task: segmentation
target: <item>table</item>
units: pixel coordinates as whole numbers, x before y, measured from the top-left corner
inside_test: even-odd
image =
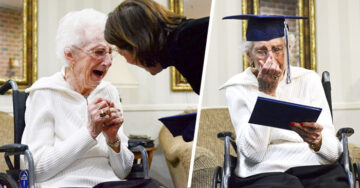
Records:
[[[153,151],[157,150],[157,148],[155,147],[147,147],[149,148],[145,148],[148,154],[149,169],[150,169],[153,155]],[[137,164],[141,161],[142,157],[140,151],[133,151],[134,157],[134,163]]]

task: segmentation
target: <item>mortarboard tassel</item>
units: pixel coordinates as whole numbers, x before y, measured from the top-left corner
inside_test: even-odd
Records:
[[[288,33],[288,25],[286,21],[284,21],[284,25],[285,25],[284,29],[284,33],[286,42],[287,60],[286,75],[286,83],[289,84],[291,83],[291,79],[290,66],[289,49]]]

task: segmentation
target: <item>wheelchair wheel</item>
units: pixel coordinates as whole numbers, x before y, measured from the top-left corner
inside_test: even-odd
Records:
[[[18,185],[14,179],[9,175],[5,173],[0,173],[0,186],[2,186],[4,188],[18,188]]]
[[[220,184],[221,184],[222,176],[222,168],[219,166],[218,165],[215,169],[213,177],[213,183],[212,188],[217,188],[217,185]]]
[[[358,163],[354,163],[353,165],[354,169],[354,175],[355,181],[357,181],[360,187],[360,168]]]

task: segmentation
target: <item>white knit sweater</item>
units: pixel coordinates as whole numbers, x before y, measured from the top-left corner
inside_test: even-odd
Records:
[[[338,158],[342,151],[341,144],[335,136],[335,132],[328,104],[319,77],[315,72],[301,68],[295,67],[291,67],[291,84],[286,84],[284,79],[280,82],[276,91],[276,98],[281,100],[319,107],[323,109],[317,122],[323,126],[321,148],[317,153],[310,149],[309,146],[296,132],[287,130],[258,125],[250,124],[248,122],[258,96],[270,96],[258,91],[258,83],[256,78],[249,67],[242,73],[236,75],[224,84],[223,88],[226,88],[226,95],[231,118],[236,134],[236,141],[238,148],[238,160],[235,174],[241,177],[246,177],[260,173],[273,172],[283,172],[292,167],[314,165],[329,164],[335,162]]]
[[[95,141],[90,135],[87,125],[89,116],[88,113],[87,104],[100,97],[113,101],[116,107],[121,109],[118,93],[116,89],[108,83],[102,81],[86,100],[80,93],[73,91],[64,79],[64,71],[54,74],[53,76],[39,79],[32,87],[25,91],[30,93],[27,100],[25,118],[26,125],[22,139],[22,144],[27,144],[33,155],[35,166],[35,179],[37,187],[91,187],[101,182],[110,181],[116,181],[125,178],[131,169],[134,157],[132,153],[127,147],[128,140],[121,127],[118,133],[121,140],[121,149],[119,153],[115,153],[106,143],[105,137],[101,133]]]

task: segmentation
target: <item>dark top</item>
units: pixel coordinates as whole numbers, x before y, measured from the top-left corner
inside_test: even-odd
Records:
[[[167,68],[169,66],[175,66],[178,71],[185,77],[191,86],[194,91],[199,94],[200,90],[202,74],[204,59],[206,43],[208,28],[209,21],[209,17],[205,17],[198,19],[188,19],[183,21],[168,37],[167,46],[164,50],[160,63],[163,68]]]

